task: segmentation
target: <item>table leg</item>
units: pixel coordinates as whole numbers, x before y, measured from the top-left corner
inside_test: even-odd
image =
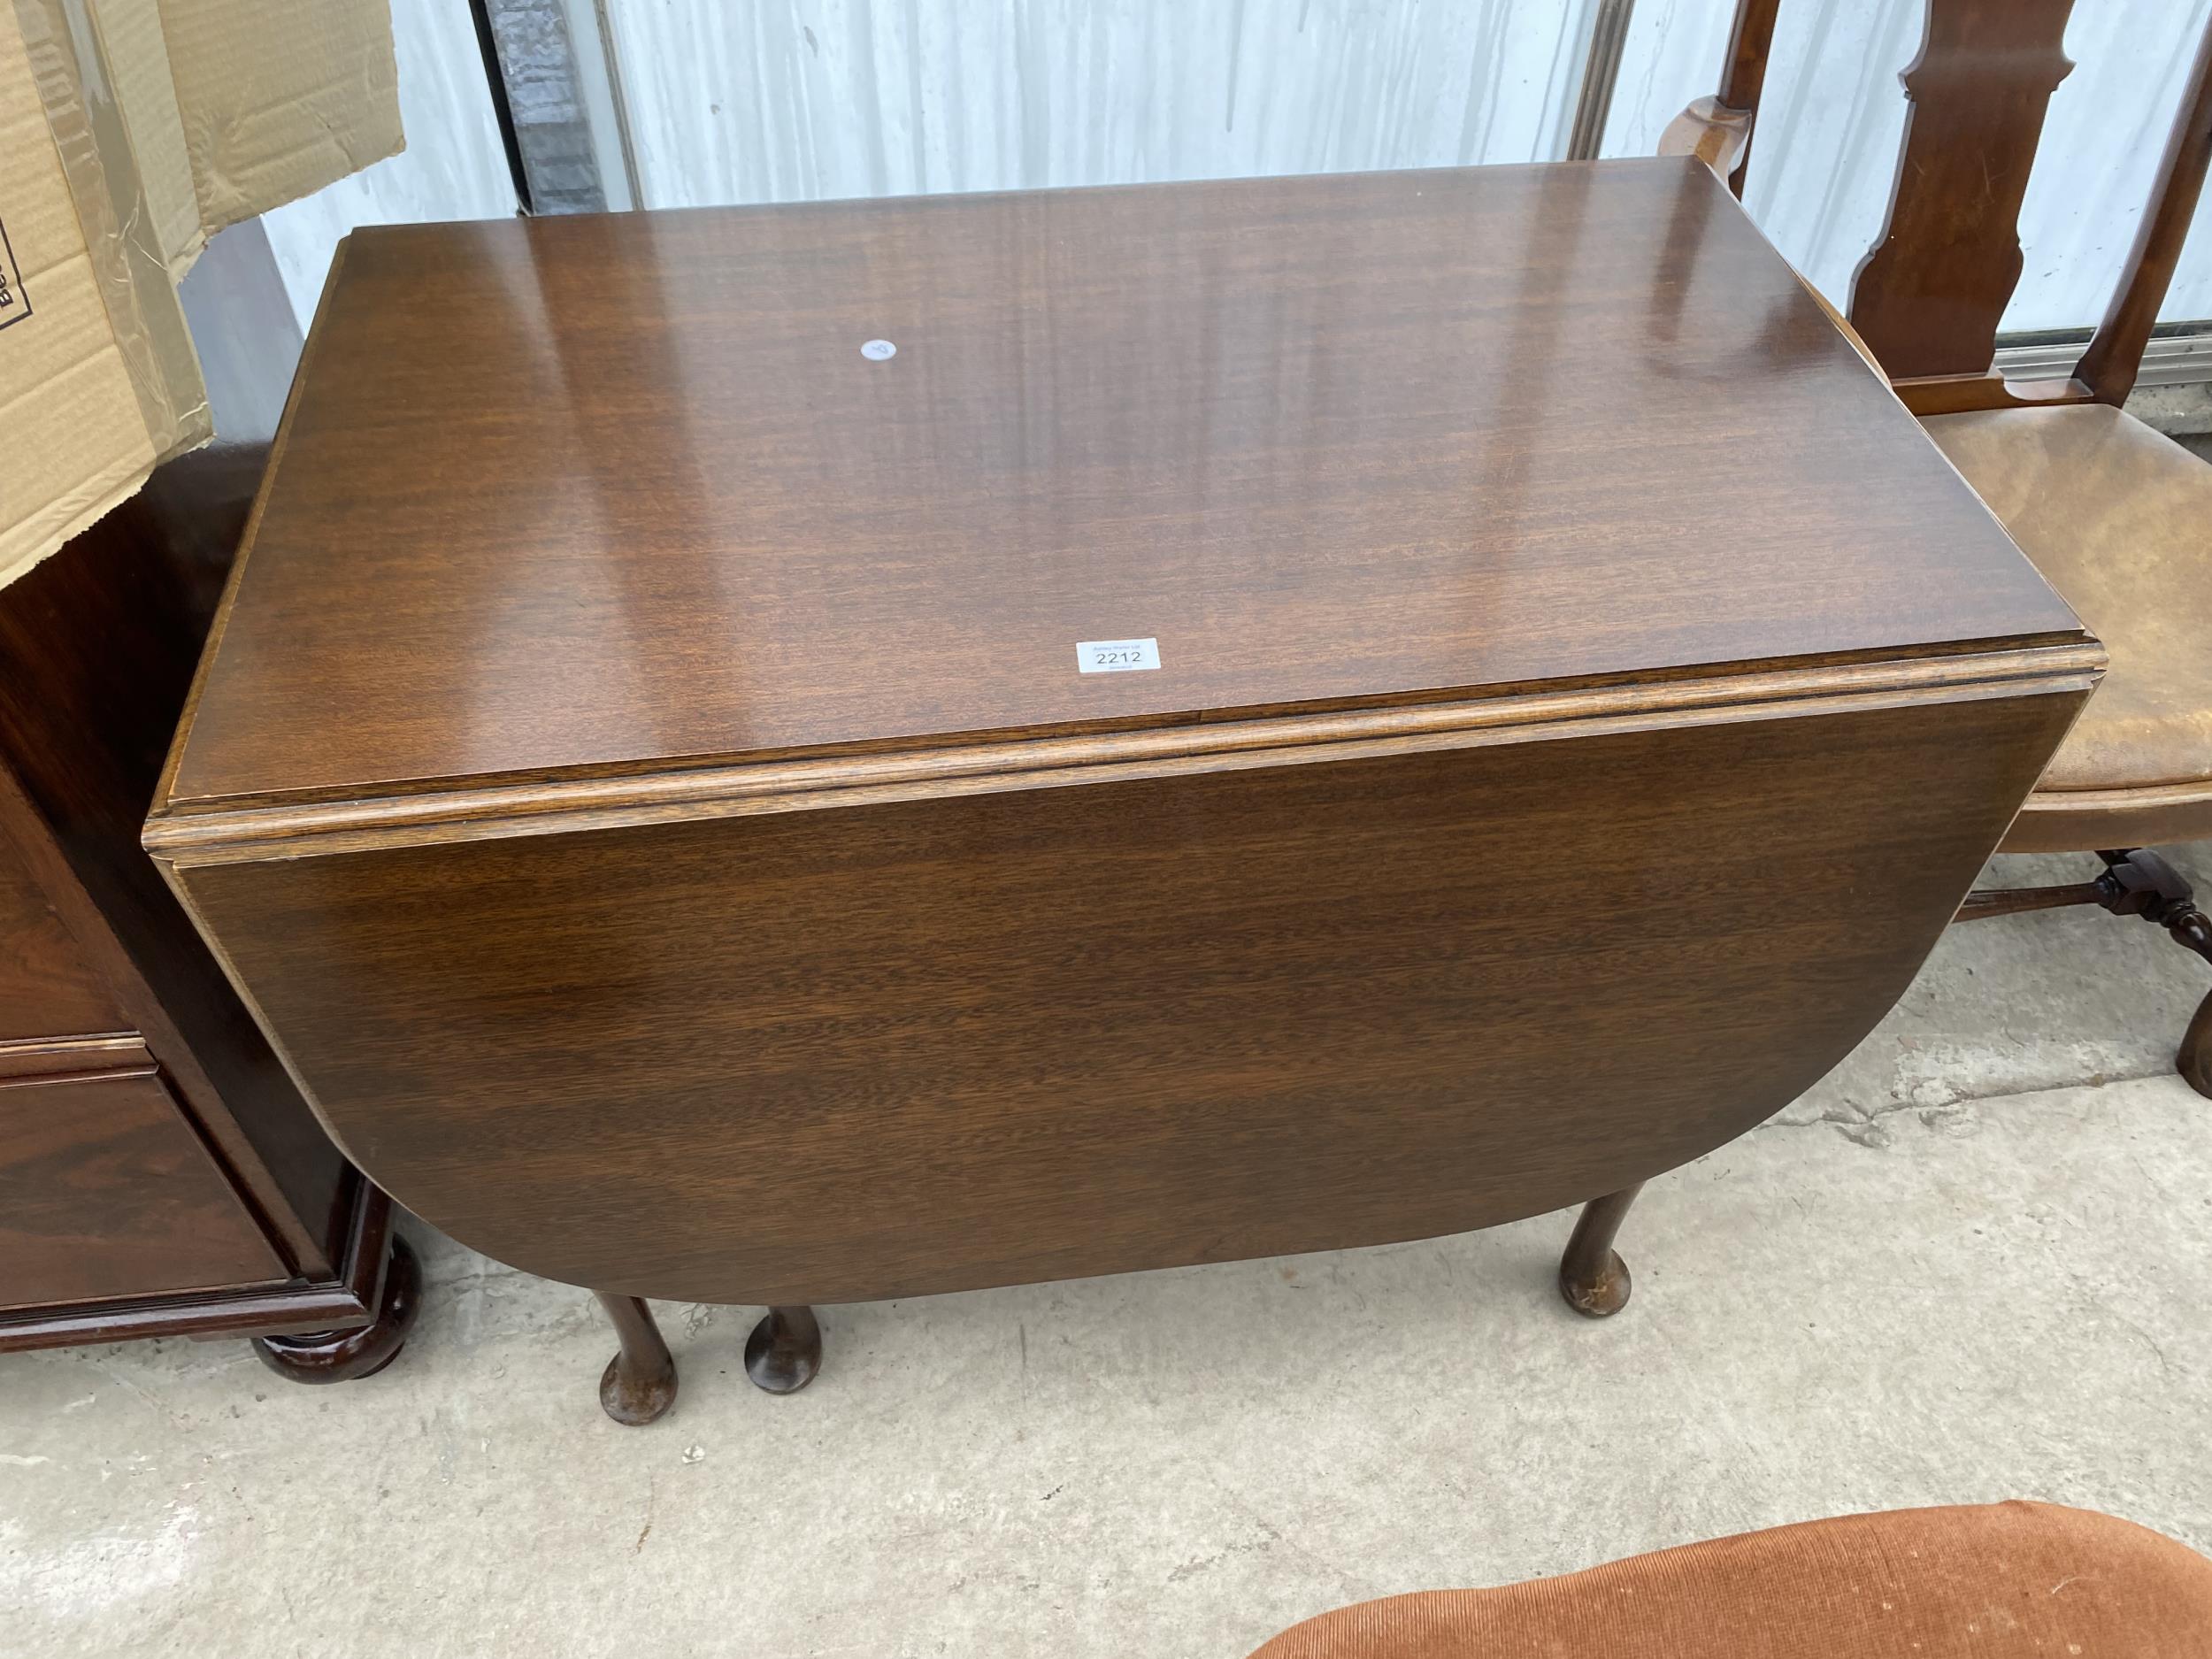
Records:
[[[749,1333],[744,1351],[747,1373],[757,1386],[774,1394],[789,1394],[805,1386],[819,1371],[822,1346],[819,1325],[812,1309],[805,1306],[772,1307]]]
[[[1632,1284],[1628,1267],[1611,1246],[1622,1221],[1641,1188],[1641,1183],[1590,1201],[1583,1209],[1558,1269],[1561,1294],[1574,1310],[1590,1317],[1604,1317],[1617,1312],[1629,1299]]]
[[[2212,1099],[2212,994],[2208,994],[2194,1015],[2185,1034],[2177,1056],[2177,1069],[2185,1080],[2200,1094]]]
[[[649,1424],[664,1415],[674,1402],[678,1380],[674,1361],[644,1301],[636,1298],[595,1292],[616,1329],[619,1343],[618,1354],[608,1363],[600,1382],[600,1396],[603,1409],[617,1422],[634,1426]]]

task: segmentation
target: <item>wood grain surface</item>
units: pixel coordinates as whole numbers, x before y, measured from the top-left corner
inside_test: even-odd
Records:
[[[2068,615],[1706,169],[1685,160],[1640,160],[360,230],[333,276],[239,584],[165,799],[181,811],[242,800],[390,794],[436,780],[625,772],[963,735],[1097,730],[1739,664],[2079,634]],[[1079,641],[1156,637],[1161,671],[1079,675]]]
[[[49,1037],[121,1033],[130,1025],[113,991],[53,909],[8,831],[5,812],[0,810],[0,1043]]]
[[[1858,1041],[1902,990],[2078,706],[2085,678],[1955,689],[1834,713],[1809,696],[1756,718],[1667,713],[1632,727],[1359,758],[179,869],[177,875],[343,1146],[396,1197],[477,1248],[531,1271],[621,1294],[754,1303],[839,1302],[1374,1242],[1483,1226],[1624,1187],[1715,1147],[1785,1104]]]
[[[1930,0],[1922,48],[1903,73],[1909,111],[1897,180],[1884,231],[1855,274],[1848,310],[1851,321],[1893,380],[1985,375],[1992,361],[1997,328],[2023,268],[2017,222],[2051,95],[2073,66],[2062,47],[2074,0]]]
[[[188,1123],[158,1074],[150,1066],[136,1072],[0,1082],[0,1303],[13,1308],[282,1282],[289,1273]]]
[[[265,241],[245,227],[210,249],[181,290],[216,404],[219,441],[157,467],[138,492],[0,594],[0,1352],[160,1335],[269,1335],[375,1325],[388,1349],[403,1324],[382,1316],[389,1205],[334,1149],[141,846],[138,836],[266,460],[275,405],[284,399],[289,310]]]
[[[65,1037],[135,1030],[158,1057],[168,1087],[264,1215],[280,1249],[310,1279],[332,1274],[345,1239],[353,1179],[140,844],[142,827],[266,457],[265,444],[219,444],[158,467],[142,491],[0,594],[0,824],[121,1015],[80,1013],[23,1035]]]

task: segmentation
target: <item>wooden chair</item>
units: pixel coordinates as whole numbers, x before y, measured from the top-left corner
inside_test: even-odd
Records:
[[[2023,384],[1992,368],[1996,327],[2022,269],[2016,220],[2051,93],[2072,66],[2061,48],[2073,0],[1929,0],[1924,43],[1902,76],[1910,108],[1887,225],[1857,270],[1847,303],[1849,329],[1945,453],[2109,651],[2110,672],[2001,843],[2003,852],[2096,851],[2106,868],[2094,879],[2063,887],[1974,892],[1959,910],[1960,920],[2086,902],[2156,923],[2181,945],[2212,961],[2212,926],[2177,870],[2141,843],[2212,837],[2212,467],[2124,411],[2212,160],[2212,28],[2200,46],[2139,233],[2104,319],[2069,378]],[[1666,130],[1661,151],[1706,159],[1740,196],[1778,0],[1742,0],[1716,97],[1697,100]],[[2212,995],[2193,1018],[2177,1060],[2183,1076],[2212,1097]]]

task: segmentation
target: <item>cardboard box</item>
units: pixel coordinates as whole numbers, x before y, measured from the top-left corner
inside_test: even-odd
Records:
[[[398,150],[403,145],[388,0],[0,0],[0,586],[7,583],[138,488],[156,464],[211,436],[203,381],[174,287],[214,232],[311,192]]]

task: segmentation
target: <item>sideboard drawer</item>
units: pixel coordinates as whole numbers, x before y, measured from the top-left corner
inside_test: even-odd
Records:
[[[0,1305],[33,1306],[284,1281],[288,1271],[181,1112],[159,1074],[151,1069],[92,1076],[0,1079]]]
[[[118,1005],[114,993],[98,973],[46,900],[12,838],[0,827],[0,1041],[126,1031],[132,1024]]]

